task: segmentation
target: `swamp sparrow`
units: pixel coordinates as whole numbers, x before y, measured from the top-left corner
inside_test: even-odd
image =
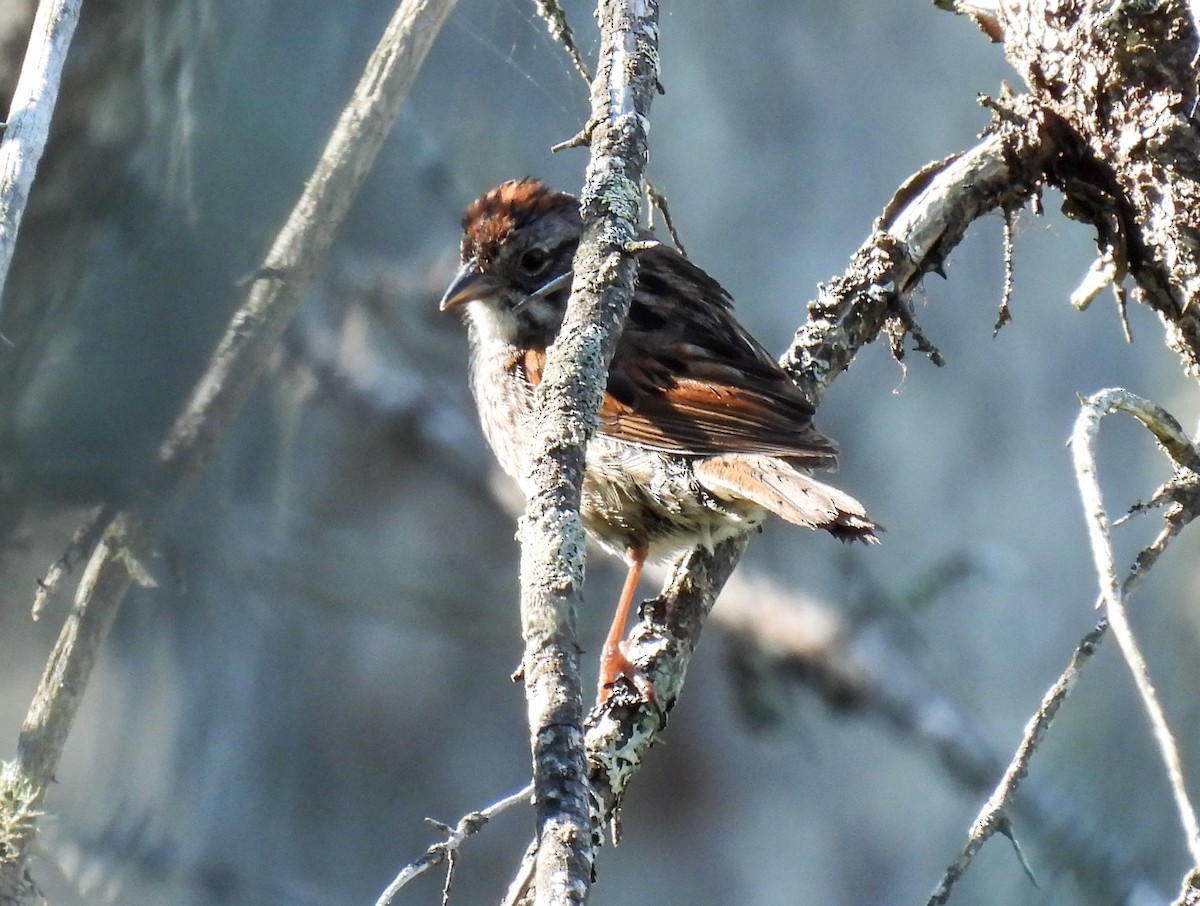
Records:
[[[580,515],[586,530],[605,548],[628,559],[629,573],[601,658],[600,696],[606,698],[618,676],[627,678],[648,697],[653,692],[622,652],[624,627],[643,563],[723,540],[758,526],[768,511],[801,526],[824,529],[839,539],[874,542],[876,527],[857,500],[808,476],[807,470],[836,464],[836,447],[811,424],[814,408],[771,356],[734,318],[730,296],[713,278],[670,247],[658,245],[638,253],[638,275],[631,306],[612,362],[596,433],[587,449]],[[471,340],[471,384],[485,435],[504,471],[523,482],[535,435],[532,404],[547,352],[561,325],[570,289],[572,262],[583,228],[577,199],[528,179],[503,183],[471,204],[463,217],[462,265],[441,301],[440,309],[462,308]]]

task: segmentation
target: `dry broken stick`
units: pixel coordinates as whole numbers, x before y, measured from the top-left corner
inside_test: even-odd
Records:
[[[35,894],[26,868],[37,824],[27,816],[37,811],[56,772],[62,751],[101,644],[131,583],[149,581],[141,564],[153,554],[157,527],[168,510],[199,477],[239,408],[266,366],[270,354],[329,246],[412,84],[433,39],[454,4],[454,0],[405,0],[390,21],[302,194],[267,255],[244,304],[236,312],[207,369],[161,447],[156,474],[147,477],[150,490],[114,516],[101,535],[22,728],[15,757],[0,772],[0,903],[25,903]]]

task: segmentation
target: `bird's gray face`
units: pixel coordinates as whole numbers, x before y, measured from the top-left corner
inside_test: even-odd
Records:
[[[470,322],[479,329],[496,333],[507,342],[518,343],[534,339],[547,346],[560,327],[570,287],[572,258],[579,241],[578,214],[572,210],[551,210],[520,222],[517,227],[495,239],[481,240],[479,226],[468,221],[464,233],[462,253],[463,263],[442,298],[439,309],[462,308]]]

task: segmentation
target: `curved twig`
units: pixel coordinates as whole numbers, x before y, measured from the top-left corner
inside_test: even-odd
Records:
[[[1030,720],[1009,766],[974,822],[962,851],[949,867],[929,901],[929,906],[946,903],[954,886],[988,838],[997,831],[1009,834],[1009,810],[1030,762],[1057,711],[1073,687],[1079,673],[1111,627],[1132,672],[1152,722],[1185,829],[1189,834],[1189,847],[1194,845],[1195,816],[1186,793],[1178,752],[1130,628],[1123,602],[1187,520],[1178,518],[1181,512],[1169,514],[1163,532],[1139,554],[1123,581],[1117,579],[1109,535],[1109,527],[1095,475],[1094,443],[1100,420],[1114,411],[1125,411],[1137,418],[1150,430],[1174,462],[1193,479],[1200,476],[1200,453],[1173,417],[1160,408],[1124,390],[1110,388],[1085,399],[1071,441],[1077,476],[1084,501],[1089,534],[1103,590],[1098,605],[1107,604],[1107,615],[1079,643],[1066,669],[1049,689],[1037,711]]]
[[[1195,448],[1182,432],[1176,420],[1160,408],[1122,389],[1116,388],[1100,391],[1085,400],[1071,437],[1071,447],[1101,591],[1101,597],[1122,654],[1130,670],[1153,729],[1194,864],[1200,865],[1200,823],[1188,796],[1179,752],[1128,618],[1125,602],[1129,589],[1118,579],[1113,559],[1108,517],[1105,511],[1095,466],[1094,447],[1100,421],[1107,415],[1120,410],[1133,415],[1159,438],[1177,464],[1190,469],[1200,459]],[[1129,576],[1144,575],[1145,567]]]

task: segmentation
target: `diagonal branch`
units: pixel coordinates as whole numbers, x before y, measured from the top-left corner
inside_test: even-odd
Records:
[[[809,320],[798,332],[795,344],[780,360],[800,386],[816,401],[862,347],[873,340],[904,309],[924,273],[936,270],[973,220],[990,210],[1017,206],[1037,190],[1039,170],[1054,144],[1031,113],[1018,101],[1013,108],[1023,113],[998,122],[995,132],[970,151],[924,169],[900,188],[845,274],[835,279],[809,306]],[[611,707],[599,709],[588,720],[588,753],[598,810],[606,819],[615,816],[623,793],[678,697],[692,652],[713,603],[744,550],[747,539],[736,539],[717,546],[713,552],[695,551],[678,560],[661,595],[642,606],[639,625],[632,631],[628,654],[656,689],[656,703],[611,701]]]
[[[1046,693],[1038,708],[1028,722],[1016,752],[993,791],[984,803],[969,832],[967,840],[959,855],[949,867],[928,901],[928,906],[940,906],[948,902],[955,884],[965,873],[974,857],[993,834],[999,831],[1014,840],[1008,809],[1028,771],[1030,763],[1057,712],[1073,688],[1084,665],[1096,651],[1107,630],[1107,625],[1103,620],[1080,641],[1067,667]]]
[[[38,165],[45,147],[67,52],[80,14],[81,0],[42,0],[38,6],[26,54],[15,90],[0,146],[0,299],[3,292],[15,248],[18,233]]]
[[[26,867],[37,824],[30,820],[14,821],[20,814],[38,809],[53,778],[100,646],[131,583],[150,581],[140,564],[153,554],[159,524],[169,509],[197,480],[242,404],[266,366],[269,355],[325,254],[417,74],[431,43],[454,4],[454,0],[405,0],[390,21],[302,194],[267,255],[245,303],[236,312],[205,373],[159,451],[159,467],[147,482],[149,490],[116,515],[104,530],[84,574],[71,611],[46,668],[21,731],[15,758],[4,766],[0,782],[0,902],[25,902],[34,894]]]
[[[590,84],[592,80],[590,73],[575,42],[573,31],[567,21],[565,12],[558,0],[534,0],[538,15],[545,21],[552,38],[562,44],[570,57],[573,65],[584,81]]]
[[[1015,210],[1031,198],[1040,188],[1043,169],[1058,149],[1057,137],[1027,96],[1012,100],[1005,116],[998,117],[991,133],[972,149],[927,166],[903,184],[874,225],[872,234],[852,259],[846,272],[820,288],[816,299],[809,303],[807,322],[801,326],[780,362],[815,403],[863,346],[873,341],[897,318],[911,325],[911,297],[924,275],[941,272],[942,265],[974,220],[993,210]],[[893,352],[900,356],[903,350],[893,343]]]

